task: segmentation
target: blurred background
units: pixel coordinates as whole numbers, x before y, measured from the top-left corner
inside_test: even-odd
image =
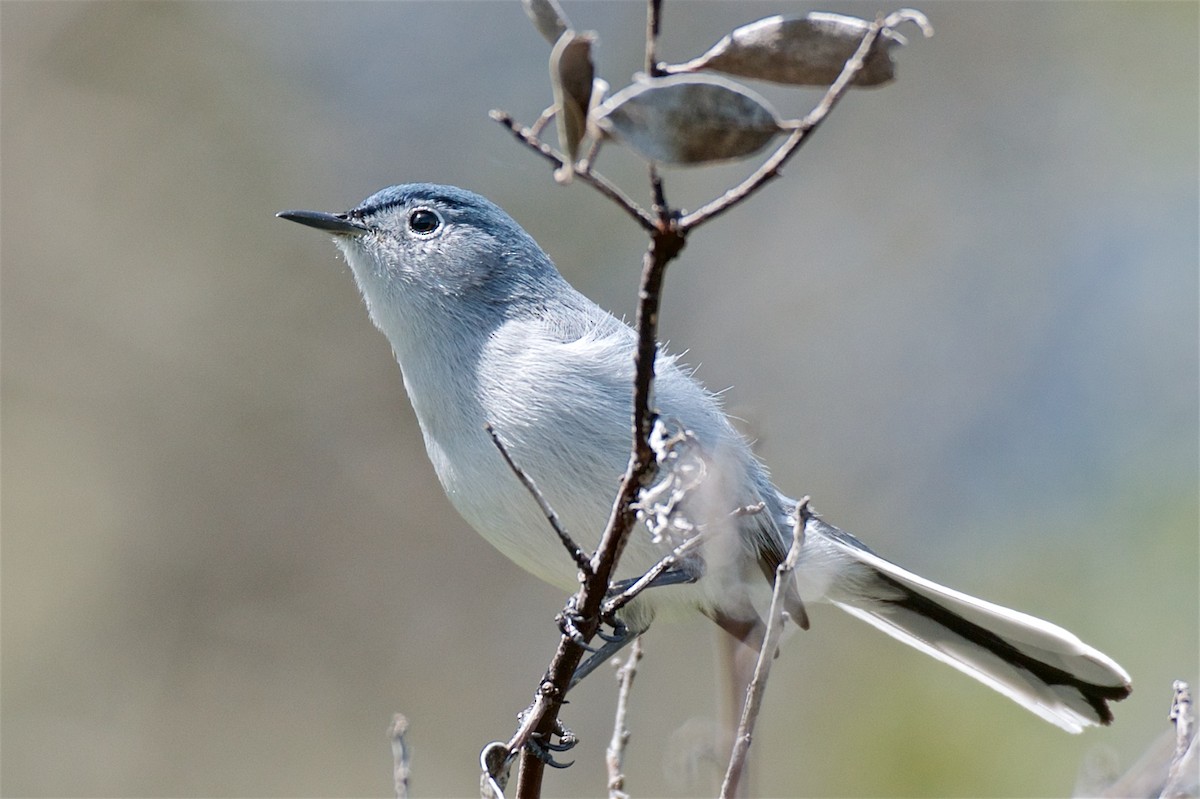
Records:
[[[386,341],[369,323],[348,271],[325,236],[273,218],[280,209],[345,210],[386,184],[422,180],[461,184],[500,203],[541,242],[574,285],[617,314],[632,315],[643,236],[618,210],[584,185],[555,186],[547,167],[486,117],[497,106],[530,123],[550,100],[546,45],[515,3],[6,3],[0,4],[2,193],[2,793],[7,796],[385,796],[392,790],[386,728],[394,710],[410,717],[415,796],[475,796],[479,749],[510,734],[557,642],[552,618],[565,597],[516,569],[473,534],[442,497]],[[1062,796],[1085,761],[1127,767],[1166,726],[1172,680],[1198,674],[1197,9],[1196,4],[922,3],[938,34],[902,49],[894,85],[851,94],[776,183],[698,235],[669,273],[663,334],[744,422],[780,486],[919,574],[1063,624],[1125,665],[1137,686],[1111,728],[1071,737],[983,687],[832,609],[821,609],[778,659],[754,747],[756,793],[785,796]],[[716,713],[714,627],[703,620],[652,629],[634,695],[627,771],[635,795],[691,796],[713,790],[706,746]],[[667,2],[661,56],[674,62],[697,55],[733,27],[772,13],[832,10],[872,17],[879,6]],[[602,674],[577,693],[564,718],[582,737],[573,769],[548,775],[549,795],[600,795],[615,690]],[[617,88],[641,65],[643,4],[565,2],[576,26],[599,31],[599,71]],[[666,174],[668,198],[693,208],[751,170],[754,163]],[[645,169],[637,159],[610,146],[598,167],[644,201]],[[759,86],[786,116],[805,113],[819,93]]]

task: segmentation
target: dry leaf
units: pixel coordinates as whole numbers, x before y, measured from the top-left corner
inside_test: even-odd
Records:
[[[560,144],[572,162],[578,158],[580,144],[587,131],[587,116],[590,109],[594,83],[594,68],[591,58],[591,48],[597,37],[593,32],[577,33],[568,29],[558,40],[550,56],[550,72],[555,104],[555,117]]]
[[[733,159],[749,155],[761,149],[783,129],[778,116],[766,100],[742,86],[718,76],[696,75],[679,75],[667,77],[643,79],[625,88],[596,108],[592,121],[601,133],[627,144],[646,158],[666,163],[693,164]]]
[[[792,85],[827,86],[834,82],[848,59],[854,54],[871,24],[859,18],[815,11],[802,17],[772,16],[738,28],[718,42],[703,55],[687,63],[666,67],[667,73],[689,73],[704,69],[714,70],[743,77]],[[885,28],[851,84],[859,87],[880,85],[894,79],[895,66],[889,53],[893,46],[904,43],[903,37]]]
[[[571,26],[563,10],[557,0],[522,0],[523,7],[536,28],[551,44],[555,44],[560,38]]]

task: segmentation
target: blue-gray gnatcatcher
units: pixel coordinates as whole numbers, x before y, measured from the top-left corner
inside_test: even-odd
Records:
[[[518,565],[570,593],[577,587],[577,571],[530,493],[522,486],[484,427],[490,423],[515,463],[530,477],[579,543],[594,546],[605,526],[629,455],[635,333],[569,285],[533,239],[501,209],[476,194],[453,187],[412,183],[384,189],[345,214],[287,211],[278,216],[331,233],[353,271],[371,318],[393,347],[434,468],[452,504],[479,533]],[[808,603],[827,600],[894,637],[966,673],[1069,732],[1113,721],[1109,704],[1130,694],[1130,677],[1116,662],[1059,626],[937,585],[882,559],[852,536],[816,518],[807,523],[792,595],[796,614]],[[790,516],[798,504],[778,491],[714,397],[669,357],[659,356],[652,403],[662,416],[691,431],[705,463],[702,483],[688,495],[686,513],[705,529],[703,575],[692,582],[645,591],[622,611],[622,620],[634,636],[646,630],[654,616],[697,609],[745,642],[761,640],[763,625],[757,609],[791,540]],[[631,535],[617,576],[638,577],[666,553],[645,529]]]

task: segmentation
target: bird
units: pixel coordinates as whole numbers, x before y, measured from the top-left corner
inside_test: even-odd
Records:
[[[578,568],[512,466],[520,467],[577,542],[594,548],[605,527],[630,454],[636,332],[571,286],[537,242],[501,208],[472,191],[428,182],[385,187],[347,212],[283,211],[276,216],[329,233],[351,269],[371,320],[391,343],[434,470],[452,506],[485,540],[527,572],[570,593],[578,587]],[[1048,722],[1072,733],[1114,721],[1110,704],[1131,694],[1131,677],[1112,659],[1057,625],[937,584],[883,558],[852,535],[813,514],[807,521],[787,600],[791,615],[807,627],[806,606],[823,600],[993,688]],[[764,598],[769,599],[776,568],[788,552],[800,504],[775,487],[766,468],[731,422],[717,397],[660,346],[651,401],[656,413],[688,442],[684,453],[694,466],[674,514],[703,535],[698,553],[678,581],[644,591],[618,613],[627,641],[644,633],[654,620],[701,612],[744,644],[762,642]],[[614,577],[632,581],[665,555],[663,537],[641,525],[632,532]]]

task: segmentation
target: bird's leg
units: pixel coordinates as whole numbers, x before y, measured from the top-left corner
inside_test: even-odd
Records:
[[[645,630],[633,634],[624,623],[614,627],[614,634],[605,638],[605,643],[597,649],[590,649],[591,653],[576,669],[571,679],[570,688],[574,687],[599,666],[612,658],[622,649]]]
[[[681,559],[676,552],[660,561],[639,578],[622,580],[611,584],[607,592],[601,615],[603,621],[613,618],[617,612],[639,594],[648,588],[696,582],[705,573],[705,562],[701,557],[694,555]]]
[[[678,563],[652,578],[643,589],[696,582],[703,575],[704,569],[702,560],[696,559],[694,563],[690,561],[685,561]],[[643,577],[620,580],[611,584],[606,596],[610,598],[616,597],[643,580]]]
[[[617,611],[633,597],[625,595],[632,588],[637,587],[637,593],[649,588],[696,582],[704,572],[703,562],[698,559],[677,564],[646,581],[645,576],[617,581],[611,584],[606,594],[606,602],[601,612],[601,624],[607,624],[613,629],[613,633],[606,633],[601,629],[596,630],[596,635],[608,644],[619,642],[627,643],[629,639],[627,627],[616,615]],[[560,631],[578,645],[591,653],[599,651],[588,644],[589,639],[580,631],[581,616],[577,608],[576,599],[573,595],[568,600],[566,607],[556,617]]]
[[[616,615],[618,610],[631,599],[626,593],[637,586],[637,593],[648,588],[691,583],[697,581],[704,572],[704,562],[697,557],[676,564],[654,576],[647,582],[644,577],[622,580],[612,583],[606,595],[607,599],[601,613],[601,623],[609,625],[613,630],[611,634],[598,630],[596,635],[605,642],[598,648],[591,648],[582,640],[574,639],[591,653],[575,670],[570,685],[574,687],[599,666],[610,659],[645,630],[639,630],[635,633]],[[572,627],[577,635],[578,630]]]

